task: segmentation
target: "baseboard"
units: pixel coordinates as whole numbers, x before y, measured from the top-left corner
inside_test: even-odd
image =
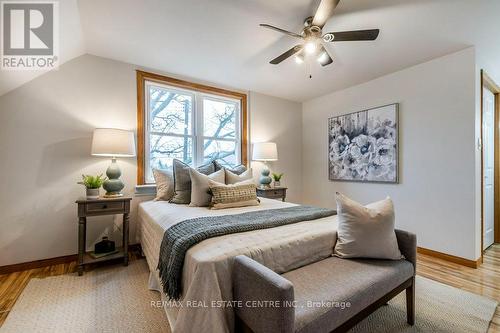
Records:
[[[45,267],[55,265],[69,263],[77,260],[78,256],[77,254],[68,255],[52,258],[45,259],[27,262],[14,264],[10,265],[0,266],[0,275],[4,274],[8,274],[16,272]],[[129,247],[129,252],[140,249],[140,244],[130,244]]]
[[[467,259],[460,257],[451,255],[436,251],[420,247],[417,247],[417,251],[418,253],[430,256],[458,264],[468,267],[474,268],[478,268],[480,266],[481,262],[481,258],[474,260]]]

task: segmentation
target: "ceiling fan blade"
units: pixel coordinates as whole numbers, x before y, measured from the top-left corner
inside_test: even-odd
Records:
[[[303,38],[303,36],[299,34],[288,31],[268,24],[260,24],[261,27],[263,27],[277,31],[288,35],[294,37],[299,38]]]
[[[318,61],[321,65],[322,66],[324,67],[332,63],[333,61],[333,60],[323,45],[322,45],[318,54],[319,54]]]
[[[323,40],[326,42],[350,41],[358,41],[373,40],[377,39],[379,33],[379,29],[374,29],[370,30],[347,31],[343,32],[331,32],[327,33],[323,36]]]
[[[270,61],[270,63],[276,65],[280,63],[286,59],[301,51],[303,48],[303,46],[301,45],[297,45],[292,48],[274,59]]]
[[[327,21],[333,14],[334,9],[335,9],[340,1],[341,0],[321,0],[320,4],[312,21],[312,26],[317,26],[321,28],[325,25]]]

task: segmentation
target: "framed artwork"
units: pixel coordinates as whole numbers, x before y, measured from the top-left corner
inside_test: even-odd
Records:
[[[385,183],[398,183],[398,103],[388,105],[366,110],[330,118],[328,122],[328,130],[329,154],[328,158],[329,168],[329,180],[336,181],[374,182]]]

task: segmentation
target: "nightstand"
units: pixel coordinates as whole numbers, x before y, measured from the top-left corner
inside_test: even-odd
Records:
[[[131,197],[118,197],[116,198],[84,199],[77,200],[78,208],[79,227],[78,232],[78,274],[80,277],[83,273],[85,265],[93,263],[109,261],[110,260],[123,259],[123,263],[126,267],[128,263],[129,223],[130,203],[132,199]],[[111,254],[97,259],[91,257],[86,251],[86,231],[87,217],[107,215],[114,215],[116,214],[123,214],[123,224],[122,229],[123,235],[122,248],[118,248],[118,253]]]
[[[268,198],[273,199],[280,199],[285,202],[287,188],[285,187],[276,187],[264,188],[258,187],[257,190],[257,196],[260,197]]]

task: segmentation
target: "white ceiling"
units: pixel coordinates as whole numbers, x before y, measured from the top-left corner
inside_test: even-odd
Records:
[[[320,0],[170,0],[77,0],[83,34],[85,52],[138,65],[181,76],[243,90],[250,90],[298,101],[302,101],[363,82],[474,45],[481,51],[481,55],[493,59],[498,55],[499,62],[496,69],[500,75],[500,44],[498,36],[500,29],[500,0],[342,0],[334,15],[325,26],[324,31],[337,31],[372,28],[382,29],[379,38],[376,42],[347,42],[328,45],[335,63],[323,69],[312,60],[309,66],[298,66],[292,58],[275,67],[267,62],[295,45],[298,40],[260,27],[258,23],[268,23],[299,33],[304,18],[314,13]],[[5,85],[3,76],[0,80],[0,95]],[[61,39],[61,50],[70,41]],[[79,35],[77,29],[65,33],[74,33],[77,40]]]

